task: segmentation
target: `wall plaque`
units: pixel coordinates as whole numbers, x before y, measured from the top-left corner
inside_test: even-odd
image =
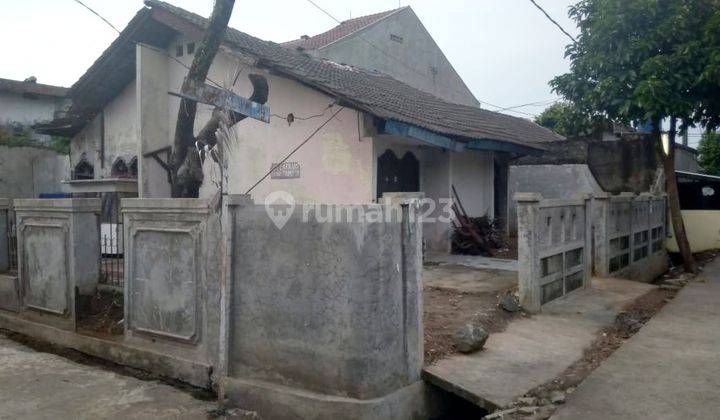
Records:
[[[271,178],[276,179],[287,179],[300,178],[301,174],[301,168],[299,162],[284,162],[278,165],[277,163],[272,163],[271,168],[273,168],[271,174]]]

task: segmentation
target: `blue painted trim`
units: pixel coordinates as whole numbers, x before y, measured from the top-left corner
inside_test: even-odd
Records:
[[[537,156],[543,154],[543,150],[508,142],[490,139],[471,139],[466,142],[447,137],[417,126],[393,120],[386,120],[384,133],[408,137],[439,147],[452,151],[461,152],[466,149],[514,153],[525,155],[530,155]]]
[[[542,155],[545,151],[525,146],[507,142],[489,139],[473,139],[468,142],[467,148],[473,150],[495,151],[500,152],[505,152],[536,156]]]
[[[385,133],[390,134],[413,138],[420,141],[452,151],[461,152],[465,149],[465,144],[453,139],[416,126],[404,123],[394,120],[387,120],[385,126]]]

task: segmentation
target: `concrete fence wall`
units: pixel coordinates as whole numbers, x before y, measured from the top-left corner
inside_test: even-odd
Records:
[[[666,198],[642,194],[637,196],[631,193],[624,193],[617,196],[602,194],[594,198],[594,235],[595,249],[594,268],[597,275],[623,277],[641,281],[651,281],[668,269],[668,262],[665,242],[666,238],[667,215]]]
[[[7,302],[0,292],[0,326],[119,363],[143,369],[205,387],[217,387],[219,394],[244,408],[259,411],[264,418],[424,418],[427,413],[428,395],[420,377],[423,361],[422,296],[422,233],[416,200],[400,204],[350,206],[320,205],[302,211],[284,206],[257,206],[244,196],[228,196],[221,211],[216,202],[197,199],[122,199],[125,242],[124,336],[105,338],[77,333],[78,298],[95,294],[99,273],[99,225],[100,203],[99,199],[16,200],[20,261],[19,281],[11,294],[17,301]]]
[[[519,291],[521,304],[527,311],[539,311],[542,305],[578,289],[588,286],[590,282],[591,266],[591,247],[590,200],[589,196],[571,200],[545,199],[538,193],[517,193],[514,198],[517,203],[518,219]]]
[[[227,274],[228,296],[227,301],[226,376],[222,389],[224,396],[269,418],[408,418],[419,416],[424,411],[420,376],[423,360],[421,285],[421,225],[416,220],[417,205],[316,206],[305,215],[298,211],[253,205],[241,197],[234,197],[227,205],[227,220],[232,244],[226,257],[229,262]],[[326,222],[328,216],[363,214],[376,221]],[[268,216],[268,212],[287,215],[281,230]]]
[[[76,328],[78,300],[95,294],[99,273],[99,225],[100,201],[96,199],[58,199],[54,200],[18,199],[13,202],[17,221],[18,272],[19,280],[15,303],[7,293],[0,305],[3,309],[15,309],[24,318],[70,330]]]
[[[124,275],[125,279],[125,340],[127,344],[210,366],[217,364],[219,327],[220,237],[219,216],[204,199],[122,199],[122,211],[126,246]]]

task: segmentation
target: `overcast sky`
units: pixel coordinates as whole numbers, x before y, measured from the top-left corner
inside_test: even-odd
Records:
[[[567,71],[569,63],[564,58],[564,49],[569,40],[527,0],[403,0],[399,4],[411,6],[474,94],[489,110],[494,108],[484,103],[507,107],[555,98],[546,83],[554,76]],[[4,40],[3,57],[0,61],[0,78],[22,79],[34,74],[41,83],[71,86],[118,35],[108,26],[73,0],[0,0],[0,39]],[[268,0],[254,1],[236,0],[230,26],[263,39],[280,42],[296,38],[303,34],[314,35],[335,26],[336,22],[315,8],[306,0]],[[399,7],[397,0],[314,0],[323,8],[340,20]],[[121,30],[142,6],[141,0],[82,0]],[[574,35],[578,32],[567,16],[568,0],[537,0],[562,26]],[[174,4],[207,17],[212,9],[212,0],[169,0]],[[544,106],[519,108],[514,115],[528,117],[520,112],[538,114]]]

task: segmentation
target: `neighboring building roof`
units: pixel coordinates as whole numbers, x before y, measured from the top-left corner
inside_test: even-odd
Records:
[[[310,37],[304,36],[298,39],[282,43],[283,46],[308,50],[315,50],[326,46],[338,40],[361,30],[397,12],[410,6],[405,7],[351,19],[344,21],[340,24],[329,30],[320,34]]]
[[[528,120],[469,106],[454,104],[409,86],[387,75],[323,60],[272,42],[264,41],[228,27],[224,43],[237,53],[257,59],[257,67],[266,68],[340,99],[343,104],[368,113],[382,119],[402,122],[463,141],[471,139],[493,140],[541,149],[541,143],[563,140],[561,136]],[[116,40],[70,90],[70,95],[76,103],[75,111],[92,112],[88,104],[105,104],[120,91],[119,83],[112,81],[112,75],[128,83],[135,75],[116,71],[120,67],[130,69],[135,58],[134,49],[127,49],[128,40],[140,33],[144,39],[153,32],[148,26],[166,27],[153,30],[166,35],[168,26],[179,32],[193,32],[199,36],[207,24],[207,19],[172,5],[155,0],[146,0],[145,4],[151,8],[141,10]],[[110,85],[115,86],[111,91],[104,88]],[[78,132],[76,127],[65,132]]]
[[[0,78],[0,92],[10,92],[25,95],[43,96],[48,97],[61,98],[66,96],[68,89],[63,87],[41,84],[34,81],[22,81]]]

